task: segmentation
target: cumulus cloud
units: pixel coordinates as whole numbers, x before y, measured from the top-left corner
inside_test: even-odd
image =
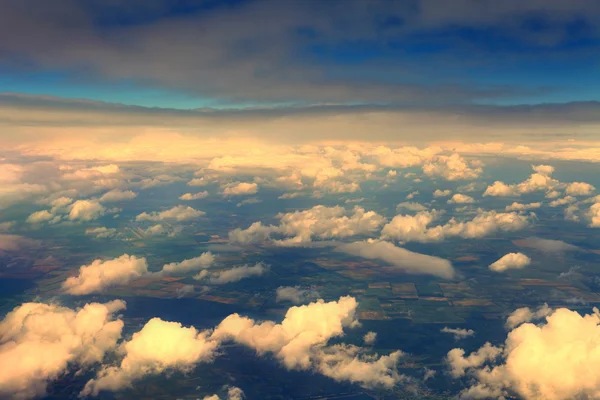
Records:
[[[165,275],[174,275],[200,271],[210,267],[214,264],[216,257],[210,252],[203,252],[200,256],[189,259],[184,260],[180,262],[176,262],[165,264],[161,270],[158,274]]]
[[[565,196],[564,198],[558,199],[551,202],[549,204],[550,207],[556,207],[565,205],[570,204],[576,201],[577,199],[571,196]]]
[[[258,193],[258,185],[255,183],[251,183],[242,182],[236,183],[225,187],[223,191],[223,196],[231,196],[250,195]]]
[[[489,269],[496,272],[503,272],[509,269],[521,269],[530,264],[532,260],[527,256],[521,253],[508,253],[495,262],[490,265]]]
[[[451,195],[452,191],[448,189],[447,190],[443,190],[437,189],[433,192],[433,197],[437,198],[440,197],[447,197]]]
[[[409,211],[422,211],[426,210],[426,207],[419,203],[413,202],[403,202],[398,204],[396,208],[397,210],[404,209],[405,209]]]
[[[71,368],[81,370],[102,362],[106,353],[114,349],[121,335],[124,321],[114,317],[116,313],[125,308],[125,302],[116,300],[105,304],[95,303],[86,304],[82,309],[73,309],[52,304],[36,303],[24,303],[8,313],[0,323],[0,398],[26,399],[45,395],[48,383],[61,377]]]
[[[523,323],[541,319],[551,314],[552,310],[546,303],[536,310],[532,310],[528,307],[519,308],[512,312],[508,317],[505,325],[507,329],[513,329],[519,325]]]
[[[68,217],[70,220],[89,221],[94,220],[104,215],[106,210],[99,202],[92,200],[76,200],[69,208],[69,212]]]
[[[459,221],[452,217],[446,224],[429,227],[430,224],[441,216],[442,212],[436,210],[420,212],[414,215],[398,215],[382,228],[381,234],[383,239],[392,239],[407,242],[411,241],[426,242],[434,242],[441,241],[449,237],[480,238],[501,231],[507,232],[519,230],[528,226],[531,216],[521,215],[515,212],[509,213],[499,213],[495,211],[486,211],[479,209],[476,216],[470,221]]]
[[[452,195],[451,199],[449,199],[447,203],[450,204],[470,204],[474,202],[474,199],[470,196],[462,194],[456,194]]]
[[[448,156],[442,155],[434,157],[434,160],[423,165],[423,170],[424,174],[430,177],[441,177],[449,181],[464,180],[472,180],[478,178],[482,172],[483,169],[466,160],[459,154],[455,153]]]
[[[26,220],[26,222],[34,224],[43,222],[47,222],[55,218],[55,215],[46,210],[41,210],[30,214]]]
[[[109,238],[114,237],[118,234],[116,229],[114,228],[99,227],[95,228],[90,228],[86,229],[85,234],[87,236],[92,236],[98,238]]]
[[[225,399],[228,400],[241,400],[245,398],[244,392],[239,388],[234,386],[225,386],[224,388],[226,391],[226,395]],[[214,395],[206,396],[202,399],[204,400],[219,400],[222,398],[217,395],[218,394],[212,394]]]
[[[159,212],[154,212],[148,213],[144,212],[136,216],[136,221],[161,221],[172,220],[180,222],[196,219],[206,214],[205,212],[197,210],[191,207],[187,206],[179,205],[167,210]]]
[[[218,285],[236,282],[246,278],[257,276],[261,276],[269,270],[268,266],[261,262],[259,262],[253,266],[245,265],[228,269],[216,271],[211,271],[203,270],[193,278],[197,280],[207,279],[212,284]]]
[[[224,319],[215,329],[212,337],[218,340],[233,340],[256,350],[258,354],[272,353],[287,369],[313,370],[336,380],[355,382],[366,387],[377,386],[392,387],[402,379],[397,370],[397,364],[402,353],[398,351],[386,356],[363,356],[361,348],[341,344],[328,347],[327,342],[332,338],[342,336],[345,328],[350,328],[358,324],[355,315],[357,303],[353,297],[342,297],[338,300],[326,303],[322,300],[306,305],[290,307],[280,325],[270,321],[258,323],[251,319],[234,314]]]
[[[408,273],[415,274],[428,274],[441,277],[445,279],[450,279],[454,277],[455,271],[451,263],[447,260],[437,257],[413,252],[397,246],[390,242],[370,239],[369,240],[338,245],[334,250],[336,251],[369,259],[376,259],[384,261],[391,264]]]
[[[339,206],[329,207],[319,205],[310,209],[288,213],[281,213],[276,216],[280,221],[279,225],[264,225],[260,222],[256,222],[246,229],[237,228],[229,232],[229,238],[231,242],[244,244],[259,243],[270,241],[276,245],[287,246],[300,245],[310,243],[314,238],[323,239],[351,237],[356,235],[373,233],[385,222],[385,218],[376,213],[357,206],[350,213],[344,208]],[[271,235],[278,235],[284,239],[272,239]]]
[[[375,342],[377,337],[377,333],[372,331],[368,331],[363,337],[363,342],[367,345],[373,345]]]
[[[298,286],[294,287],[284,287],[282,286],[277,288],[276,293],[276,302],[282,302],[286,301],[290,302],[294,304],[299,304],[317,299],[319,297],[319,293],[313,289],[303,289]]]
[[[573,182],[568,184],[566,188],[566,194],[574,196],[587,196],[592,194],[595,189],[593,185],[583,182]]]
[[[203,199],[207,197],[208,197],[208,191],[201,191],[203,192],[198,192],[193,194],[191,193],[186,193],[180,196],[179,199],[182,200],[188,201],[195,200]]]
[[[213,361],[219,342],[211,339],[207,331],[200,332],[193,327],[185,327],[177,322],[170,322],[157,318],[153,318],[145,324],[139,332],[134,333],[132,338],[121,345],[120,349],[124,357],[118,365],[110,366],[104,366],[93,379],[87,382],[81,394],[83,396],[96,396],[102,391],[117,391],[131,386],[133,382],[147,376],[175,370],[185,372],[192,370],[197,363]]]
[[[112,189],[100,197],[98,201],[102,203],[103,202],[118,202],[122,201],[131,200],[137,197],[137,193],[130,190],[123,191],[119,189]]]
[[[70,277],[63,283],[62,288],[65,292],[74,295],[82,295],[102,292],[107,288],[113,286],[126,284],[133,280],[142,276],[148,274],[148,266],[145,258],[140,258],[125,254],[117,258],[105,261],[99,260],[95,260],[89,265],[81,266],[77,276]]]
[[[551,176],[554,171],[553,166],[543,165],[532,166],[532,168],[535,172],[526,180],[518,184],[512,184],[508,185],[500,181],[496,181],[491,185],[487,187],[483,195],[484,196],[519,196],[522,194],[530,193],[542,190],[552,191],[561,184],[560,182]]]
[[[474,380],[473,384],[463,392],[463,397],[478,398],[491,397],[516,397],[528,400],[541,399],[553,400],[597,397],[600,386],[600,375],[598,365],[598,356],[600,345],[600,313],[595,307],[591,314],[583,315],[565,308],[560,308],[548,315],[545,322],[537,325],[525,323],[518,326],[509,332],[503,346],[494,348],[496,353],[494,357],[488,357],[488,366],[478,363],[467,362],[476,352],[465,358],[458,349],[454,349],[447,355],[453,369],[457,365],[458,377],[467,374]]]
[[[460,340],[469,337],[473,336],[475,333],[475,331],[471,329],[457,328],[453,328],[445,327],[441,329],[441,332],[446,333],[452,334],[453,335],[455,340]]]
[[[505,207],[505,211],[509,212],[510,211],[523,211],[540,208],[542,204],[541,202],[537,202],[525,204],[516,202],[513,202],[512,204]]]

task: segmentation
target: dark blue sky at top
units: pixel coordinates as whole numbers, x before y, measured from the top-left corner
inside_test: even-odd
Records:
[[[424,0],[399,1],[256,1],[230,0],[178,1],[60,0],[55,2],[31,1],[0,1],[4,12],[0,20],[0,91],[87,99],[155,107],[187,108],[301,104],[458,104],[462,103],[511,104],[600,100],[600,2],[582,0],[567,2],[508,1],[502,4],[486,0],[480,2]]]

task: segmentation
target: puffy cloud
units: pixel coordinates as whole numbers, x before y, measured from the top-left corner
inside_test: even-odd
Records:
[[[120,319],[115,319],[115,314],[126,307],[120,299],[104,304],[94,303],[86,304],[82,309],[73,309],[52,304],[36,303],[24,303],[8,313],[0,323],[0,398],[26,399],[44,395],[48,383],[61,377],[71,368],[84,369],[102,361],[106,353],[114,349],[121,335],[123,323]]]
[[[94,220],[100,217],[104,214],[106,210],[101,204],[96,201],[92,200],[77,200],[70,206],[69,211],[68,218],[71,220],[89,221]]]
[[[441,332],[446,333],[448,333],[453,335],[455,340],[460,340],[469,337],[473,336],[475,333],[475,331],[471,329],[455,328],[453,328],[445,327],[441,329]]]
[[[477,214],[472,220],[464,222],[457,221],[454,217],[445,224],[429,227],[432,222],[440,217],[441,212],[435,210],[420,212],[414,215],[398,215],[382,228],[381,234],[383,239],[393,239],[406,242],[412,241],[425,242],[432,242],[441,241],[446,238],[458,236],[464,238],[480,238],[498,231],[514,231],[522,229],[528,225],[530,217],[525,215],[520,215],[516,212],[508,213],[499,213],[495,211],[486,211],[479,209]]]
[[[551,191],[560,185],[559,181],[551,177],[551,175],[554,171],[553,167],[546,165],[531,166],[535,172],[526,180],[518,184],[508,185],[500,181],[496,181],[485,190],[483,196],[517,196],[524,194],[542,190]]]
[[[469,204],[474,202],[474,199],[470,196],[462,194],[457,193],[452,196],[451,199],[449,199],[447,203],[450,204]]]
[[[443,190],[437,189],[433,192],[433,197],[437,198],[440,197],[447,197],[451,195],[452,191],[448,189],[447,190]]]
[[[245,265],[224,270],[216,271],[210,271],[204,270],[193,278],[198,280],[207,279],[209,282],[217,285],[237,282],[243,279],[255,276],[261,276],[269,270],[268,266],[261,262],[260,262],[252,266]]]
[[[592,204],[586,213],[587,218],[588,216],[589,222],[589,226],[592,227],[596,227],[594,228],[600,227],[600,202],[599,202]]]
[[[113,237],[117,235],[117,230],[114,228],[98,227],[96,228],[92,228],[86,229],[85,234],[85,235],[90,236],[92,236],[98,238],[109,238]]]
[[[463,377],[467,369],[483,366],[486,362],[495,360],[501,353],[502,349],[494,346],[488,342],[475,352],[471,353],[468,357],[464,357],[465,353],[464,349],[457,348],[450,350],[447,355],[447,362],[450,368],[450,373],[453,378]]]
[[[159,212],[154,212],[148,213],[144,212],[140,214],[136,217],[136,221],[159,221],[172,220],[180,222],[185,221],[192,220],[200,217],[206,214],[205,212],[197,210],[191,207],[187,206],[179,205],[167,210]]]
[[[26,220],[26,222],[35,224],[36,223],[46,222],[51,220],[55,218],[55,215],[46,210],[41,210],[30,214]]]
[[[385,222],[385,218],[372,211],[367,211],[363,208],[355,206],[350,215],[347,210],[340,206],[330,207],[319,205],[311,209],[276,215],[280,222],[278,226],[272,225],[266,226],[259,222],[254,223],[247,229],[235,229],[229,232],[229,241],[245,244],[254,243],[260,243],[270,240],[275,244],[283,246],[294,245],[300,245],[310,243],[314,237],[321,239],[350,237],[361,234],[369,234],[376,230]],[[270,239],[273,234],[285,237],[285,239]]]
[[[455,153],[449,156],[442,155],[436,156],[434,160],[423,165],[423,170],[424,174],[430,177],[441,177],[449,181],[464,180],[470,180],[478,178],[482,172],[482,168],[475,166],[472,162],[470,163],[458,154]]]
[[[511,313],[508,317],[505,325],[507,329],[513,329],[519,325],[523,323],[541,319],[551,314],[552,310],[546,303],[533,312],[529,307],[525,307],[517,309]]]
[[[532,260],[527,256],[521,253],[508,253],[495,262],[490,265],[489,269],[496,272],[503,272],[509,269],[521,269],[530,264]]]
[[[397,210],[401,209],[405,209],[411,211],[422,211],[426,210],[426,207],[419,203],[413,202],[403,202],[398,204],[396,208]]]
[[[159,374],[168,370],[174,370],[186,372],[192,370],[197,363],[212,361],[219,343],[210,338],[208,332],[200,332],[193,327],[184,327],[181,323],[165,321],[159,318],[153,318],[145,324],[139,332],[134,333],[131,339],[121,345],[121,351],[124,356],[120,363],[114,366],[105,366],[98,372],[95,378],[87,382],[81,394],[85,396],[97,396],[100,391],[117,391],[131,386],[132,382],[148,375]]]
[[[145,258],[139,258],[125,254],[117,258],[105,261],[99,260],[95,260],[89,265],[80,267],[78,276],[70,277],[63,283],[62,287],[67,293],[75,295],[82,295],[101,292],[108,287],[116,285],[123,285],[148,273],[148,266]]]
[[[363,342],[367,345],[373,345],[375,342],[377,337],[377,333],[372,331],[368,331],[363,337]]]
[[[117,202],[129,200],[133,199],[137,197],[137,193],[130,190],[123,191],[119,189],[113,189],[107,192],[99,198],[98,202]]]
[[[320,296],[317,291],[313,289],[303,289],[297,286],[295,287],[278,287],[276,291],[276,302],[288,301],[294,304],[300,304],[310,300],[314,300]]]
[[[565,205],[570,204],[576,201],[577,199],[571,196],[570,196],[563,197],[565,198],[555,200],[549,203],[549,206],[552,207],[556,207]]]
[[[233,184],[224,188],[223,193],[224,196],[234,196],[247,195],[256,194],[258,191],[258,185],[255,183],[251,183],[242,182]]]
[[[239,388],[234,386],[225,386],[226,391],[227,389],[226,400],[241,400],[245,398],[244,392]],[[204,397],[203,400],[220,400],[221,398],[216,394],[213,395]]]
[[[180,196],[179,199],[182,200],[188,201],[195,200],[203,199],[207,197],[208,197],[208,191],[201,191],[203,192],[193,193],[195,194],[190,193],[186,193]]]
[[[410,200],[414,198],[414,197],[419,195],[421,193],[418,191],[414,191],[410,193],[405,197],[408,200]]]
[[[491,365],[487,365],[464,362],[474,354],[466,358],[459,354],[453,359],[456,365],[467,364],[463,368],[474,380],[474,384],[463,392],[463,397],[474,398],[476,394],[481,397],[516,397],[528,400],[539,399],[553,400],[597,397],[600,389],[600,356],[600,312],[595,308],[592,314],[583,315],[562,307],[548,315],[545,322],[537,325],[526,323],[520,325],[509,332],[503,346],[497,356],[488,358]]]
[[[591,195],[595,188],[593,185],[583,182],[573,182],[568,184],[566,188],[566,194],[576,196],[584,196]]]
[[[189,186],[195,187],[204,186],[210,183],[209,182],[209,181],[204,179],[204,177],[199,177],[201,178],[195,178],[189,181],[187,184]]]
[[[396,246],[389,242],[369,239],[370,240],[338,245],[334,250],[369,259],[379,259],[391,264],[408,273],[415,274],[428,274],[438,276],[446,279],[450,279],[454,277],[455,271],[451,263],[447,260],[437,257],[413,252]]]
[[[510,211],[523,211],[540,208],[542,204],[541,202],[537,202],[525,204],[516,202],[514,202],[510,205],[505,207],[505,211],[509,212]]]
[[[184,260],[180,262],[176,262],[165,264],[159,274],[168,275],[183,274],[191,272],[196,272],[208,268],[214,264],[215,260],[215,256],[210,252],[203,252],[200,256],[189,259]]]

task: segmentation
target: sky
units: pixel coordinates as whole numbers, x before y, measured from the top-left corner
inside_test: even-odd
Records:
[[[0,102],[5,114],[21,102],[29,104],[19,116],[1,115],[0,122],[15,135],[34,131],[33,125],[39,125],[35,107],[61,108],[61,115],[52,119],[53,126],[98,125],[81,117],[104,107],[121,108],[104,113],[107,125],[115,124],[111,115],[118,112],[125,119],[120,125],[154,125],[135,118],[137,114],[170,116],[169,127],[185,125],[191,133],[209,134],[198,127],[213,117],[214,111],[226,111],[250,124],[284,117],[294,119],[300,109],[319,125],[324,117],[343,119],[356,112],[440,119],[431,130],[439,131],[444,115],[458,116],[470,129],[478,126],[473,114],[482,115],[479,106],[499,117],[484,128],[492,130],[515,120],[526,122],[534,118],[536,127],[550,128],[556,133],[585,133],[598,124],[600,5],[594,0],[456,1],[450,6],[443,0],[378,1],[345,0],[341,1],[197,0],[100,1],[96,0],[16,1],[3,0],[0,21]],[[202,124],[188,122],[178,111],[199,115]],[[224,127],[211,134],[224,135],[240,127]],[[409,135],[395,134],[394,140],[411,140]],[[541,106],[550,103],[556,106],[551,112]],[[380,133],[389,140],[389,133]]]

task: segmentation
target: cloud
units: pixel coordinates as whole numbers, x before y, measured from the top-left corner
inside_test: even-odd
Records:
[[[277,303],[285,301],[288,301],[294,304],[300,304],[308,301],[317,299],[319,297],[319,293],[313,289],[303,289],[298,286],[294,287],[287,287],[279,286],[276,291],[276,301]]]
[[[0,250],[7,251],[19,251],[25,249],[32,248],[36,248],[40,246],[40,244],[38,241],[24,237],[19,235],[7,234],[0,234]]]
[[[446,279],[451,279],[455,276],[455,271],[449,261],[441,258],[413,252],[396,246],[389,242],[369,239],[371,240],[338,245],[333,250],[369,259],[378,259],[389,263],[410,274],[428,274],[440,277]]]
[[[556,207],[566,205],[572,203],[576,201],[576,198],[569,196],[563,197],[565,198],[555,200],[549,203],[549,206],[552,207]]]
[[[363,342],[367,345],[373,345],[375,342],[377,337],[377,333],[372,331],[368,331],[363,337]]]
[[[460,340],[469,337],[473,336],[475,333],[475,331],[471,329],[455,328],[453,328],[445,327],[441,329],[441,332],[446,333],[448,333],[453,335],[455,340]]]
[[[426,207],[419,203],[413,202],[402,202],[398,204],[396,208],[397,210],[401,209],[405,209],[409,211],[422,211],[426,210]]]
[[[26,222],[34,224],[43,222],[47,222],[55,218],[55,215],[46,210],[41,210],[30,214],[26,220]]]
[[[224,196],[234,196],[247,195],[256,194],[258,191],[258,185],[255,183],[251,183],[242,182],[233,184],[224,188],[223,193]]]
[[[69,212],[68,217],[70,220],[89,221],[94,220],[104,215],[106,210],[101,204],[96,201],[92,200],[76,200],[69,208]]]
[[[426,176],[433,177],[441,177],[449,181],[466,180],[472,180],[478,178],[482,172],[482,168],[474,166],[458,154],[456,153],[449,156],[440,155],[436,157],[433,162],[426,163],[423,167],[423,171]]]
[[[516,202],[514,202],[510,205],[505,207],[505,211],[509,212],[510,211],[523,211],[540,208],[542,204],[541,202],[537,202],[525,204]]]
[[[541,165],[533,166],[532,164],[532,168],[535,172],[526,180],[518,184],[508,185],[500,181],[496,181],[491,185],[487,187],[483,195],[484,196],[501,196],[505,197],[510,196],[519,196],[522,194],[530,193],[541,190],[552,191],[561,184],[559,181],[551,177],[551,176],[554,171],[554,167],[547,165]]]
[[[448,204],[469,204],[474,203],[474,199],[470,196],[462,194],[457,193],[452,196],[450,200],[447,201]]]
[[[407,242],[411,241],[424,242],[438,242],[450,237],[479,238],[501,231],[507,232],[519,230],[525,228],[530,222],[530,216],[520,215],[514,212],[510,213],[499,213],[495,211],[486,211],[479,209],[476,216],[470,221],[462,222],[452,218],[446,224],[429,227],[431,223],[439,218],[442,213],[436,210],[419,212],[414,215],[398,215],[382,228],[381,235],[383,239],[392,239]]]
[[[195,194],[190,193],[186,193],[180,196],[179,199],[182,200],[188,201],[195,200],[203,199],[207,197],[208,197],[208,191],[201,191],[203,192],[193,193]]]
[[[338,301],[326,302],[319,300],[307,305],[290,307],[280,325],[270,321],[258,323],[251,319],[234,314],[227,317],[215,328],[212,338],[219,340],[232,340],[256,350],[258,354],[272,353],[287,369],[313,370],[339,381],[355,382],[365,387],[377,386],[392,387],[403,378],[397,373],[396,366],[402,353],[398,351],[386,356],[361,357],[362,350],[358,347],[341,344],[328,346],[327,342],[332,338],[342,336],[345,328],[350,328],[358,324],[355,315],[357,304],[353,297],[341,297]]]
[[[119,189],[112,189],[101,196],[98,200],[100,202],[118,202],[122,201],[131,200],[137,197],[137,193],[130,190],[123,191]]]
[[[104,304],[90,303],[79,309],[73,309],[52,304],[36,303],[24,303],[8,313],[0,323],[0,396],[4,398],[25,399],[43,396],[49,382],[59,379],[70,369],[83,370],[103,361],[105,354],[113,350],[121,336],[123,321],[114,315],[125,308],[125,303],[119,299]]]
[[[99,293],[112,286],[120,285],[124,285],[135,279],[148,274],[148,266],[145,258],[139,258],[125,254],[117,258],[105,261],[99,260],[95,260],[89,265],[80,266],[78,276],[69,277],[62,285],[62,289],[67,293],[74,295],[82,295],[94,293]]]
[[[225,399],[228,400],[241,400],[245,398],[244,392],[239,388],[238,387],[230,386],[225,386],[224,388],[225,390],[226,388],[227,392]],[[220,400],[221,398],[216,394],[213,395],[204,397],[203,400]]]
[[[448,189],[447,190],[443,190],[437,189],[433,192],[433,197],[437,198],[440,197],[447,197],[451,195],[452,191]]]
[[[502,347],[495,348],[498,353],[495,357],[487,357],[491,365],[483,368],[482,364],[464,362],[477,353],[473,353],[466,359],[455,349],[452,359],[448,353],[451,366],[465,365],[458,376],[468,373],[475,383],[463,392],[463,396],[473,398],[476,393],[483,397],[516,397],[528,400],[541,399],[556,400],[570,398],[592,398],[596,396],[600,382],[598,365],[599,330],[600,316],[596,307],[591,314],[581,315],[565,308],[560,308],[548,315],[545,322],[537,325],[526,323],[520,325],[510,331]]]
[[[593,185],[583,182],[573,182],[568,184],[566,188],[566,194],[574,196],[586,196],[591,195],[594,190],[595,192],[595,188]]]
[[[490,265],[489,269],[496,272],[503,272],[509,269],[521,269],[530,264],[532,260],[527,256],[521,253],[508,253],[495,262]]]
[[[92,236],[96,238],[109,238],[117,236],[117,230],[114,228],[98,227],[96,228],[90,228],[86,229],[85,234],[87,236]]]
[[[519,325],[523,323],[541,319],[551,314],[553,310],[546,304],[542,305],[537,310],[533,311],[528,307],[519,308],[512,312],[508,317],[505,325],[507,329],[513,329]]]
[[[159,221],[172,220],[180,222],[196,219],[206,214],[205,212],[197,210],[191,207],[187,206],[179,205],[167,210],[160,212],[154,212],[148,213],[144,212],[140,214],[136,217],[136,221]]]
[[[243,279],[256,276],[261,276],[269,270],[268,266],[261,262],[260,262],[252,266],[246,265],[218,271],[210,271],[204,270],[193,278],[198,280],[207,279],[212,284],[218,285],[237,282]]]
[[[318,205],[310,209],[286,213],[281,213],[276,216],[280,221],[279,225],[264,225],[260,222],[256,222],[246,229],[237,228],[229,232],[229,240],[233,243],[247,244],[256,243],[262,243],[270,241],[276,245],[283,246],[303,245],[309,243],[315,238],[321,239],[342,238],[371,233],[376,230],[385,222],[385,218],[372,211],[368,211],[356,205],[351,212],[339,206],[329,207]],[[274,239],[270,237],[275,234],[284,238],[282,239]]]
[[[581,249],[574,245],[565,242],[561,240],[547,239],[536,237],[530,237],[519,241],[519,246],[524,247],[533,248],[545,253],[552,253],[568,251],[576,251]]]
[[[161,270],[158,274],[167,275],[175,275],[182,274],[204,270],[212,266],[215,262],[215,256],[210,252],[203,252],[200,256],[189,259],[184,260],[180,262],[176,262],[165,264]]]
[[[174,370],[186,372],[192,370],[197,363],[213,361],[219,343],[209,337],[209,331],[200,332],[193,327],[184,327],[181,323],[165,321],[159,318],[151,318],[139,332],[134,333],[130,340],[121,344],[120,348],[124,357],[118,365],[110,366],[105,366],[97,373],[96,377],[87,382],[81,393],[82,396],[96,396],[102,391],[117,391],[131,386],[133,382],[149,375],[156,375],[168,370]]]

